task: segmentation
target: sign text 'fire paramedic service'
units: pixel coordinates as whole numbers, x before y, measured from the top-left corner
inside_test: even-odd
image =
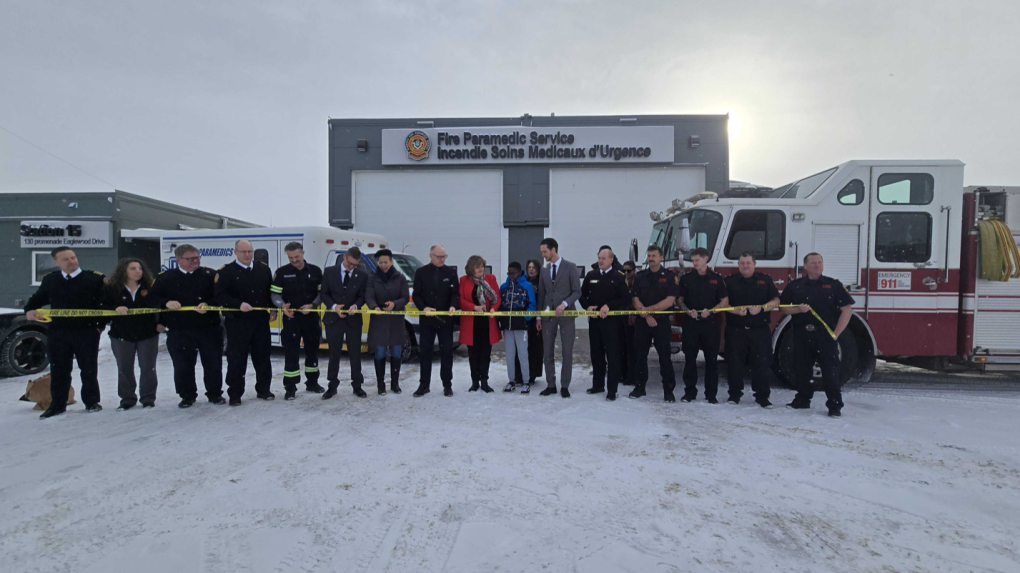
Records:
[[[414,129],[382,129],[382,164],[387,165],[548,163],[674,163],[674,130],[671,126],[592,127],[558,128],[516,126],[512,127],[442,128]]]
[[[74,248],[107,248],[112,247],[112,221],[51,220],[20,221],[21,248],[52,248],[63,246]]]

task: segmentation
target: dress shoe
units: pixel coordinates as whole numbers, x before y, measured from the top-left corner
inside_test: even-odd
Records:
[[[453,391],[451,387],[444,387],[444,391],[443,392],[444,396],[448,397],[452,397],[453,395]]]
[[[257,395],[257,398],[266,401],[270,401],[275,400],[275,395],[271,392],[267,392],[267,393],[259,395]]]
[[[337,391],[333,388],[329,388],[322,394],[322,398],[323,400],[327,400],[332,398],[337,395]]]
[[[615,401],[617,398],[617,394],[611,392],[606,395],[606,400],[609,401]]]
[[[729,398],[731,399],[727,400],[727,404],[734,405],[739,405],[740,400],[739,399]]]
[[[97,403],[96,404],[88,405],[86,407],[86,411],[90,413],[93,413],[101,411],[103,409],[101,405],[102,404]]]
[[[684,395],[681,399],[682,404],[683,403],[689,403],[693,402],[696,398],[696,394],[684,394]]]
[[[367,397],[367,393],[362,389],[360,385],[353,387],[352,391],[354,395],[360,398],[365,398]]]
[[[833,418],[837,418],[841,417],[841,410],[838,408],[829,408],[828,415],[828,416]]]
[[[420,385],[416,391],[413,394],[414,397],[421,397],[430,392],[430,388],[424,385]]]
[[[566,398],[570,398],[570,394],[567,388],[565,387],[560,390],[560,393],[561,397]]]
[[[715,397],[707,397],[706,400],[709,404],[717,404],[719,403],[717,398]]]
[[[242,401],[240,397],[236,398],[232,397],[229,400],[229,406],[233,407],[242,405]]]
[[[63,414],[65,413],[66,409],[56,409],[51,407],[47,409],[40,415],[40,419],[45,419]]]
[[[117,409],[117,411],[125,411],[130,409],[136,405],[134,404],[121,404]]]
[[[209,399],[209,402],[214,405],[224,405],[228,402],[221,396],[217,396],[219,397]]]
[[[587,395],[588,394],[596,394],[600,393],[605,392],[605,388],[594,386],[586,390]]]
[[[629,397],[633,399],[637,399],[645,396],[646,394],[645,388],[642,386],[635,386],[634,390],[630,391]]]
[[[153,403],[142,403],[142,407],[143,409],[148,408],[154,408],[155,404]],[[224,403],[221,397],[221,402],[219,403]]]
[[[768,409],[772,409],[773,405],[769,400],[765,399],[766,400],[757,400],[756,402],[761,408]]]
[[[183,409],[190,408],[193,404],[194,406],[195,401],[191,399],[182,399],[178,405],[179,408]]]
[[[325,392],[325,389],[316,382],[312,382],[310,383],[306,383],[306,391],[320,394]]]
[[[546,396],[553,395],[557,393],[557,390],[555,386],[546,386],[548,387],[539,393],[542,396]]]
[[[794,409],[810,409],[810,402],[805,401],[801,400],[795,398],[793,401],[786,405],[787,408]]]

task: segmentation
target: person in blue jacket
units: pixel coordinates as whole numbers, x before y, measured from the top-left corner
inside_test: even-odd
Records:
[[[509,383],[504,387],[504,392],[514,392],[516,383],[523,385],[522,394],[530,394],[530,381],[515,379],[515,359],[520,361],[520,372],[529,372],[528,347],[528,323],[534,320],[533,316],[508,316],[498,318],[500,327],[503,331],[506,349],[506,359]],[[501,303],[499,311],[533,311],[537,308],[534,288],[522,271],[521,265],[515,261],[508,264],[507,279],[500,288]]]

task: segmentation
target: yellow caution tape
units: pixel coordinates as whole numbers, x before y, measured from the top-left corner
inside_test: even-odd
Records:
[[[201,308],[189,306],[176,309],[138,308],[128,309],[126,316],[114,310],[98,309],[37,309],[40,322],[49,322],[54,318],[115,317],[203,310],[210,312],[244,312],[237,308],[217,307],[209,306]],[[429,316],[477,316],[500,317],[557,317],[556,311],[480,311],[444,310],[426,311],[411,309],[387,311],[369,309],[364,307],[353,311],[343,311],[342,314],[387,315],[398,315],[414,317]],[[608,316],[631,316],[655,314],[686,314],[690,312],[677,309],[655,311],[639,310],[613,310],[608,312]],[[693,311],[699,313],[704,312],[717,313],[750,308],[761,308],[767,311],[778,308],[800,306],[796,304],[782,305],[751,305],[724,307]],[[560,317],[600,317],[600,311],[578,310],[564,310]],[[811,307],[810,312],[822,325],[832,337],[836,338],[834,332]],[[321,306],[319,308],[305,309],[309,313],[322,314],[333,311]],[[250,311],[283,312],[284,309],[255,307]],[[295,313],[303,313],[302,309],[289,309]]]

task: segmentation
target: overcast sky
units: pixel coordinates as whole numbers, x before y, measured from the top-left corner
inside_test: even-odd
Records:
[[[776,186],[849,159],[956,158],[966,162],[966,184],[1020,185],[1020,1],[814,2],[469,1],[261,2],[257,1],[71,2],[0,0],[0,125],[117,188],[262,224],[327,224],[327,118],[547,115],[731,113],[731,178]],[[0,191],[107,190],[111,188],[0,130]]]

